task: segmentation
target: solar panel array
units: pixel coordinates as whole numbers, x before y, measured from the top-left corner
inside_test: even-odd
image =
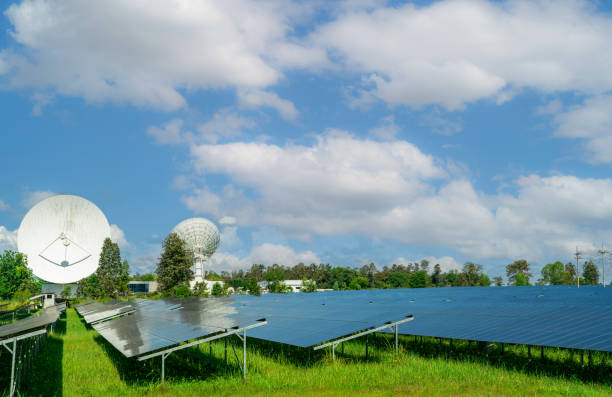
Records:
[[[324,293],[266,294],[260,297],[248,295],[232,296],[233,304],[239,311],[253,312],[260,316],[265,317],[268,322],[266,326],[255,329],[250,332],[251,337],[302,347],[309,347],[391,322],[396,322],[404,319],[412,313],[408,307],[397,306],[393,307],[382,307],[367,303],[356,302],[341,291],[340,293]]]
[[[273,320],[272,324],[249,330],[249,336],[298,346],[307,347],[384,324],[389,321],[397,321],[405,319],[407,315],[403,309],[401,314],[394,310],[383,310],[371,307],[360,308],[345,302],[338,304],[332,301],[312,300],[320,295],[310,295],[310,299],[296,307],[295,300],[286,301],[287,296],[270,295],[264,297],[236,296],[217,298],[162,299],[153,301],[141,300],[129,302],[129,307],[134,310],[133,314],[97,323],[92,326],[107,340],[127,357],[133,357],[172,346],[182,342],[254,324],[261,319],[268,319],[267,315],[271,315]],[[86,305],[80,305],[77,309],[83,315],[100,319],[103,314],[110,315],[119,305],[115,302],[105,304],[93,303]],[[264,333],[258,331],[269,327],[269,331]]]
[[[416,318],[409,326],[401,328],[399,333],[447,338],[493,342],[607,351],[612,351],[612,290],[594,286],[577,288],[569,286],[548,286],[544,287],[466,288],[443,288],[373,291],[365,295],[355,294],[354,299],[363,303],[367,300],[382,306],[394,305],[409,306]]]
[[[66,304],[62,303],[54,306],[48,307],[33,315],[6,325],[0,326],[0,342],[4,339],[9,338],[45,327],[56,322],[61,314],[61,312],[65,310]]]
[[[268,325],[248,331],[250,337],[303,347],[309,347],[414,315],[414,321],[399,326],[399,332],[403,334],[482,341],[612,351],[612,288],[591,287],[549,286],[550,287],[447,288],[372,290],[285,294],[267,294],[262,296],[240,295],[218,298],[163,299],[155,301],[139,300],[130,302],[129,307],[133,314],[93,325],[95,329],[128,357],[135,356],[234,327],[240,327],[265,317]],[[119,309],[116,302],[110,304],[79,307],[80,313],[97,313],[97,319],[104,313],[108,315]]]

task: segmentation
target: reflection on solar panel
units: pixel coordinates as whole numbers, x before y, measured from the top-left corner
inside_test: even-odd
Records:
[[[10,338],[27,332],[33,330],[45,327],[56,322],[63,310],[65,310],[65,303],[63,303],[58,305],[49,307],[36,314],[6,325],[0,326],[0,339]]]
[[[83,316],[84,320],[88,323],[93,323],[113,317],[130,313],[134,311],[137,303],[130,301],[112,301],[104,304],[96,302],[89,302],[82,304],[76,305],[75,308],[79,314]]]
[[[66,307],[66,303],[61,303],[44,309],[40,312],[34,315],[7,325],[0,326],[0,343],[12,356],[10,388],[9,395],[12,397],[16,391],[18,382],[17,379],[21,379],[19,374],[25,366],[21,364],[26,361],[26,357],[30,354],[37,354],[41,343],[46,335],[48,325],[52,327]]]
[[[100,334],[127,357],[132,357],[178,344],[182,342],[233,329],[243,328],[257,323],[262,317],[252,314],[241,314],[230,306],[222,299],[191,298],[186,300],[165,299],[137,304],[135,314],[92,325]]]

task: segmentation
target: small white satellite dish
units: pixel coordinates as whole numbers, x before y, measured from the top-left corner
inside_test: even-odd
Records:
[[[36,276],[51,283],[64,284],[73,283],[92,274],[97,268],[102,247],[105,238],[110,237],[110,226],[104,214],[95,204],[81,197],[70,195],[57,195],[43,200],[30,209],[23,219],[18,231],[18,250],[27,255],[28,265]]]
[[[220,241],[220,237],[218,229],[214,223],[204,218],[189,218],[179,223],[172,231],[176,233],[185,241],[186,249],[192,254],[194,263],[194,277],[196,281],[202,281],[204,276],[203,266],[205,261],[216,251]]]

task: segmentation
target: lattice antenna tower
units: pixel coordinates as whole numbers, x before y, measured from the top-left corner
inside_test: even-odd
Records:
[[[580,286],[580,277],[579,260],[583,258],[582,256],[582,252],[579,251],[578,248],[577,246],[574,255],[576,259],[576,269],[577,285],[578,289]]]
[[[602,248],[597,252],[601,255],[602,275],[602,284],[604,288],[606,287],[605,274],[605,256],[610,253],[610,252],[605,249],[604,246],[603,241],[602,244]]]

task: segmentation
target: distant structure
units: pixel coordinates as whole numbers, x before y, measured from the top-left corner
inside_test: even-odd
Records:
[[[56,284],[66,284],[73,283],[92,274],[97,269],[102,248],[105,238],[110,237],[110,226],[105,216],[97,206],[84,198],[72,195],[56,195],[43,200],[32,207],[24,217],[18,230],[18,250],[27,255],[28,265],[36,276],[48,282]]]
[[[190,218],[179,223],[171,232],[177,233],[185,242],[187,250],[191,253],[193,260],[194,282],[200,282],[204,281],[204,264],[208,258],[214,254],[220,242],[220,237],[218,229],[214,223],[207,219],[203,218]]]

